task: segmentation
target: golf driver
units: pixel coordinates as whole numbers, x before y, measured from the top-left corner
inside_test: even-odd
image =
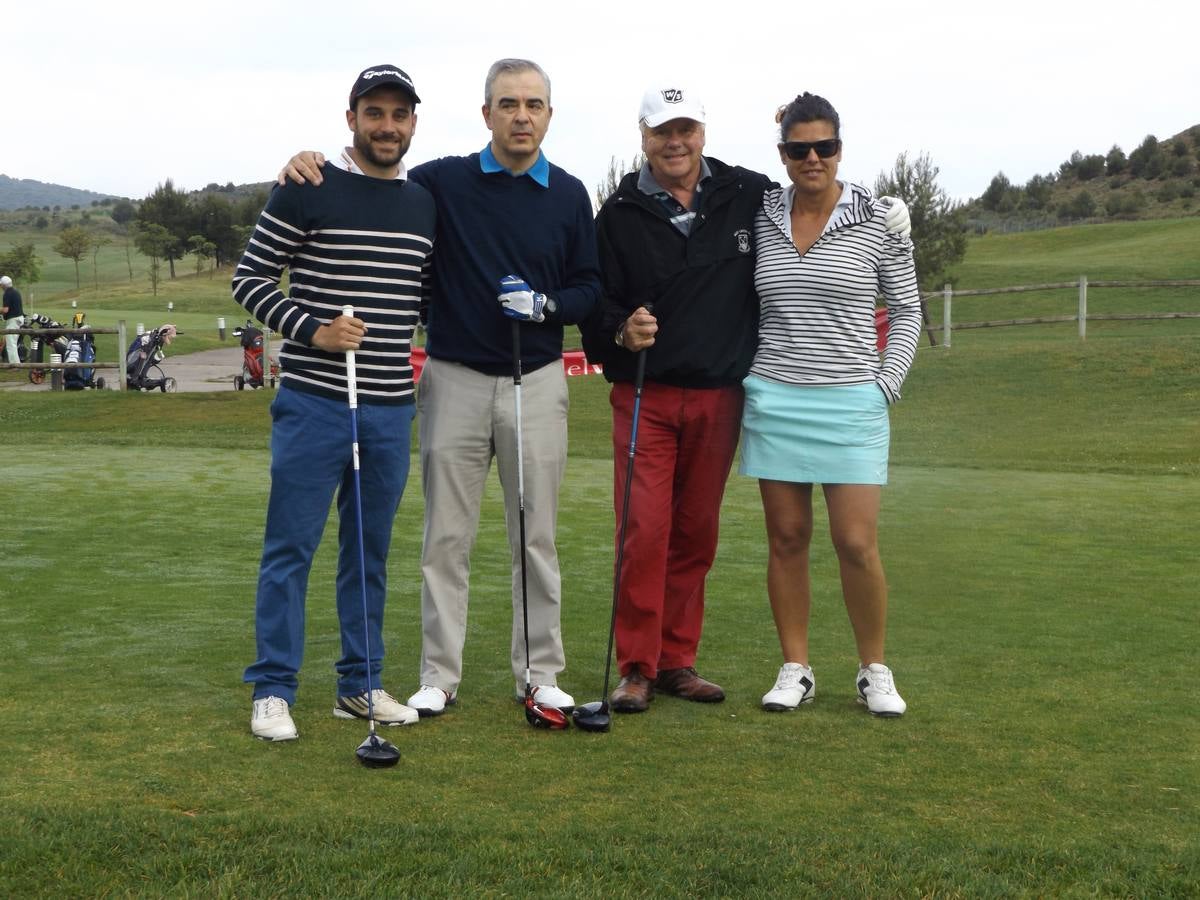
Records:
[[[521,391],[520,332],[519,320],[512,319],[513,360],[513,375],[515,406],[515,423],[517,454],[518,515],[520,551],[520,574],[525,653],[526,658],[524,707],[527,722],[535,728],[563,730],[569,726],[569,720],[561,710],[543,707],[536,703],[532,692],[530,672],[528,609],[526,561],[526,538],[524,496]]]
[[[631,487],[633,476],[641,398],[643,390],[646,360],[646,348],[638,352],[634,384],[634,398],[621,517],[618,532],[610,622],[602,695],[602,699],[578,706],[572,713],[577,728],[590,732],[607,732],[612,724],[608,698],[617,606],[622,573],[625,539],[629,513]],[[646,304],[647,312],[652,308]]]
[[[357,758],[362,765],[369,768],[383,768],[395,766],[400,758],[400,752],[395,745],[377,736],[373,705],[373,694],[367,591],[365,572],[365,546],[362,515],[362,499],[359,455],[355,351],[349,349],[346,353],[347,386],[351,425],[353,478],[355,497],[355,507],[364,629],[366,663],[369,735],[357,748],[355,752]],[[354,314],[353,306],[344,306],[342,312],[344,316],[352,318]]]

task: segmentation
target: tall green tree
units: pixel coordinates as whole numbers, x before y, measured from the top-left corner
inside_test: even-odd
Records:
[[[153,293],[156,297],[161,271],[161,263],[168,253],[175,253],[178,259],[178,242],[166,228],[160,225],[150,223],[137,226],[133,232],[134,243],[138,250],[150,259],[150,267],[149,272]]]
[[[239,243],[235,222],[235,209],[228,199],[219,194],[205,193],[193,205],[195,229],[194,233],[201,235],[215,246],[214,255],[217,267],[219,267],[239,258],[245,244]]]
[[[159,258],[167,261],[171,279],[176,278],[174,261],[182,258],[188,237],[193,233],[192,221],[193,215],[186,193],[175,188],[171,179],[167,179],[142,201],[137,213],[138,225],[157,225],[165,229],[175,240],[163,248]]]
[[[78,291],[80,288],[79,264],[81,259],[90,252],[93,238],[88,230],[79,226],[70,226],[62,230],[52,246],[53,250],[61,256],[70,259],[74,262],[77,286]]]
[[[875,182],[875,193],[880,196],[898,196],[907,203],[911,217],[915,264],[919,282],[923,290],[933,290],[939,285],[946,270],[965,256],[967,243],[965,218],[962,205],[951,199],[937,183],[938,169],[924,152],[911,161],[906,153],[900,153],[891,173],[880,173]]]
[[[216,252],[216,246],[203,235],[194,235],[189,238],[188,245],[188,253],[194,255],[196,259],[196,275],[199,276],[201,272],[203,264],[206,260],[213,258]]]
[[[137,212],[136,208],[133,203],[126,199],[121,199],[114,204],[110,213],[111,218],[119,225],[124,226],[135,219]]]
[[[36,254],[33,242],[14,245],[10,250],[0,255],[0,274],[7,274],[15,281],[30,286],[40,280],[41,268],[41,260]]]

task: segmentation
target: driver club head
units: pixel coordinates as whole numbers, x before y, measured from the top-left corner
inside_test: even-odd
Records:
[[[355,751],[357,758],[362,765],[369,768],[386,768],[394,766],[399,762],[400,752],[395,745],[372,732]]]
[[[536,703],[531,693],[527,691],[524,703],[526,721],[535,728],[554,730],[566,730],[569,725],[569,718],[560,710],[541,706]]]
[[[609,731],[611,724],[611,717],[607,700],[599,700],[582,705],[575,708],[572,716],[577,727],[584,731],[597,733]]]

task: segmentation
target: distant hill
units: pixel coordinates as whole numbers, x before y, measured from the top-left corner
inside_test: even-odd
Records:
[[[68,208],[73,205],[90,206],[93,201],[100,201],[111,197],[111,195],[28,179],[16,179],[0,173],[0,209],[12,210],[28,207],[58,206]]]
[[[965,219],[975,233],[1018,231],[1092,222],[1188,217],[1200,215],[1200,124],[1162,140],[1148,134],[1138,146],[1127,151],[1115,144],[1106,151],[1086,154],[1076,150],[1054,172],[1034,176],[1024,185],[1010,183],[1002,171],[996,175],[981,196],[965,204]]]

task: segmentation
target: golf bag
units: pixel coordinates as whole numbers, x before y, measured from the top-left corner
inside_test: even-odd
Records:
[[[95,344],[94,335],[84,326],[82,331],[69,336],[66,351],[63,355],[63,363],[92,363],[95,358]],[[64,370],[64,388],[68,390],[82,390],[86,388],[103,389],[105,385],[104,379],[94,377],[94,368],[83,367]]]
[[[27,361],[33,363],[41,363],[46,361],[46,345],[49,344],[49,352],[66,356],[69,340],[66,334],[55,335],[31,335]],[[57,329],[63,327],[60,323],[42,314],[32,314],[26,318],[26,327],[31,328]],[[28,376],[31,383],[40,384],[45,380],[45,369],[31,369]]]
[[[170,344],[178,332],[176,326],[169,324],[164,325],[136,337],[128,349],[126,357],[126,369],[128,389],[142,391],[159,390],[163,392],[175,392],[177,388],[175,379],[166,375],[158,364],[164,359],[164,347]]]
[[[243,368],[241,374],[234,377],[235,389],[240,390],[249,387],[255,389],[263,387],[264,377],[263,348],[264,344],[263,331],[254,325],[250,319],[245,324],[234,329],[233,336],[239,337],[243,352]],[[270,362],[270,386],[274,388],[278,369],[277,363]]]

